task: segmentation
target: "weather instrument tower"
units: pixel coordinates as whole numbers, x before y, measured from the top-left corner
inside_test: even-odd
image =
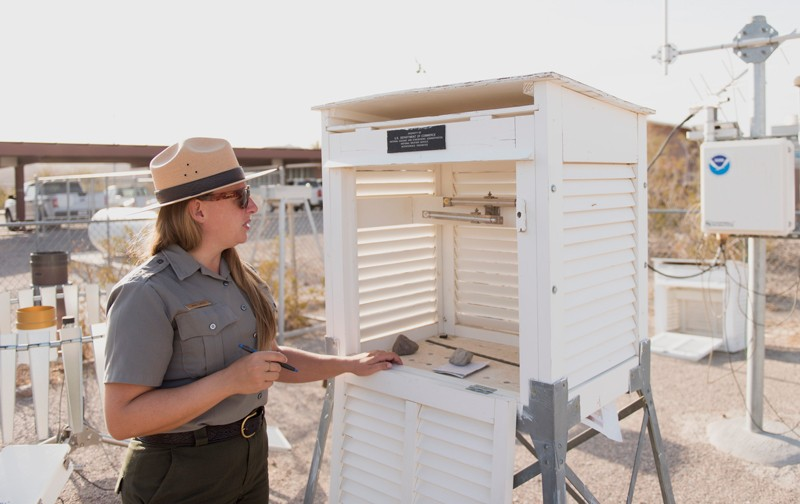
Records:
[[[749,142],[766,137],[766,85],[765,62],[784,41],[800,38],[800,34],[795,31],[786,35],[781,35],[767,23],[765,16],[753,16],[751,22],[744,26],[730,43],[685,50],[679,50],[669,42],[667,31],[667,0],[664,4],[665,27],[664,32],[664,42],[655,56],[663,65],[665,76],[669,65],[680,55],[723,49],[732,49],[741,60],[752,65],[754,82],[753,113],[750,128],[750,138],[741,142]],[[765,340],[764,336],[766,265],[766,239],[758,233],[739,233],[748,236],[748,246],[747,361],[747,387],[745,419],[743,426],[746,432],[757,434],[763,433],[763,403]],[[713,123],[716,119],[714,107],[708,112],[708,123],[704,131],[704,141],[707,145],[715,140]],[[730,437],[734,439],[737,433],[729,432]]]

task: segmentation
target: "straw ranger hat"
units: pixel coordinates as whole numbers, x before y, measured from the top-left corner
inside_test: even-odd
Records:
[[[142,209],[147,210],[157,208],[187,200],[273,172],[276,168],[246,175],[239,163],[233,149],[227,140],[214,138],[189,138],[166,148],[152,159],[150,167],[157,202]]]

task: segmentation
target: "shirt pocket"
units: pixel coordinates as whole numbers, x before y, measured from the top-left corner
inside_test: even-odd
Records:
[[[206,307],[196,309],[177,315],[175,319],[177,330],[177,340],[176,357],[187,376],[195,378],[203,377],[224,367],[223,338],[223,331],[237,321],[236,315],[229,307],[221,305],[211,305]]]

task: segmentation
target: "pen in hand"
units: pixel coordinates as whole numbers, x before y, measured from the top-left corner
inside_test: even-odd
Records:
[[[298,372],[299,370],[293,366],[284,362],[276,361],[281,367],[290,371],[294,372]],[[250,353],[258,351],[244,344],[239,344],[238,347]]]

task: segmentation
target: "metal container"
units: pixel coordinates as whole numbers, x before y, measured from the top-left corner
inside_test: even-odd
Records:
[[[49,251],[47,252],[34,252],[30,254],[30,259],[32,283],[35,286],[45,286],[62,285],[68,283],[68,263],[69,257],[67,252],[59,251]]]
[[[47,328],[56,325],[56,311],[54,307],[50,306],[32,306],[28,307],[17,309],[17,318],[16,329],[22,331],[28,331]]]

